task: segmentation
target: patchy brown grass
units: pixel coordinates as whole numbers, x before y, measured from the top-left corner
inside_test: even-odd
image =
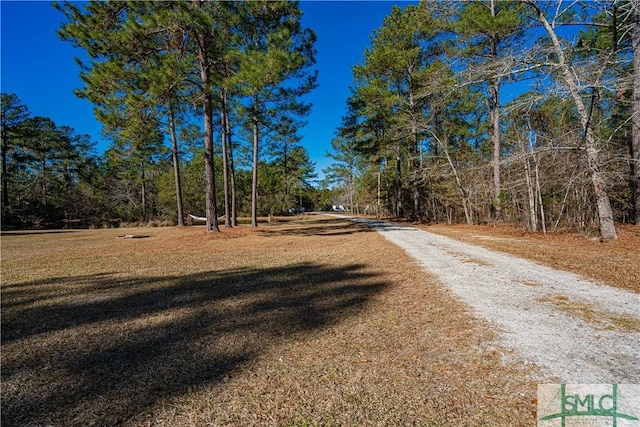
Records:
[[[407,256],[376,233],[350,222],[319,217],[307,217],[258,228],[241,227],[207,235],[202,227],[144,229],[145,239],[116,239],[118,235],[141,234],[139,230],[102,230],[63,232],[17,233],[2,236],[2,425],[122,425],[135,426],[270,425],[279,426],[338,425],[513,426],[534,424],[535,386],[529,370],[493,342],[494,334]]]
[[[550,304],[556,309],[579,318],[588,323],[595,325],[597,328],[610,330],[615,329],[619,329],[631,332],[640,332],[640,321],[636,317],[621,315],[597,309],[591,305],[578,301],[572,301],[567,297],[563,295],[553,295],[555,296],[538,299],[541,302]]]
[[[620,288],[640,292],[640,226],[617,225],[618,240],[602,242],[596,238],[574,233],[548,234],[532,233],[508,226],[478,226],[433,224],[419,226],[425,230],[529,259],[551,267],[574,272]]]

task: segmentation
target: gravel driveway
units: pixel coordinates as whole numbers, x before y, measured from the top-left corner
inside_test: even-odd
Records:
[[[512,349],[519,358],[538,367],[545,380],[556,382],[579,384],[612,383],[640,383],[640,295],[605,285],[575,274],[546,267],[533,262],[410,227],[372,220],[349,218],[354,221],[363,222],[403,249],[457,296],[473,309],[476,315],[491,322],[502,346]]]

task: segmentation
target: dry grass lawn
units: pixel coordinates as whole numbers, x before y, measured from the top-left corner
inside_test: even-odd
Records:
[[[206,236],[203,227],[16,233],[2,235],[2,425],[88,426],[93,425],[162,426],[232,425],[237,426],[379,425],[453,426],[533,426],[536,385],[530,369],[496,344],[489,326],[476,318],[400,250],[361,225],[337,219],[309,216],[292,221],[262,226],[257,230],[241,227]],[[147,238],[117,239],[125,234],[145,234]]]

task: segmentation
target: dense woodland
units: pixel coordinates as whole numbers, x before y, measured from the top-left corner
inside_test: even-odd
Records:
[[[98,155],[89,135],[77,135],[71,127],[58,126],[48,118],[31,116],[28,109],[15,94],[2,94],[2,158],[3,162],[2,189],[2,229],[21,228],[68,228],[177,225],[177,212],[175,171],[170,147],[158,143],[144,158],[130,147],[124,147],[114,144],[103,155]],[[285,145],[268,144],[272,151],[269,156],[262,156],[260,162],[260,215],[288,213],[301,207],[325,209],[331,206],[331,192],[314,188],[314,167],[305,149],[296,142]],[[205,199],[205,179],[201,129],[194,123],[180,130],[177,137],[179,144],[179,164],[183,221],[190,222],[187,214],[204,215]],[[239,216],[251,216],[251,162],[247,147],[240,147],[235,178]],[[215,148],[216,182],[222,182],[222,163],[219,147]],[[218,186],[216,196],[218,201],[224,200],[223,186]]]
[[[187,213],[206,216],[208,232],[218,230],[218,218],[231,228],[239,215],[248,215],[256,226],[258,215],[285,213],[292,208],[325,209],[337,199],[354,212],[425,221],[479,223],[504,222],[535,231],[598,230],[603,238],[616,238],[615,222],[640,223],[640,7],[636,1],[545,2],[489,0],[459,3],[430,1],[394,8],[374,34],[360,64],[353,68],[354,82],[343,122],[331,144],[333,165],[324,171],[333,191],[313,188],[314,166],[301,143],[300,132],[311,106],[303,100],[316,86],[314,31],[300,25],[301,12],[296,2],[93,2],[81,7],[68,3],[55,5],[68,18],[59,35],[86,53],[80,60],[83,85],[76,94],[91,101],[112,145],[104,154],[96,155],[89,137],[40,117],[32,117],[16,95],[2,94],[2,227],[54,224],[101,226],[124,222],[183,223]]]
[[[579,230],[599,230],[603,238],[616,238],[614,221],[640,224],[639,158],[640,154],[640,4],[636,1],[545,2],[492,0],[469,2],[427,2],[394,9],[372,37],[362,64],[353,68],[354,84],[343,123],[332,143],[335,162],[329,174],[344,183],[345,193],[354,206],[372,208],[380,214],[426,221],[479,223],[503,221],[534,231]]]

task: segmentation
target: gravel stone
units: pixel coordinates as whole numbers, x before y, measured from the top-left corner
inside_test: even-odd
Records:
[[[574,384],[619,383],[640,384],[640,333],[636,328],[630,331],[613,324],[606,324],[606,318],[621,316],[631,320],[636,326],[640,321],[640,295],[626,290],[611,287],[573,273],[557,270],[523,259],[410,227],[380,221],[357,218],[349,219],[366,224],[403,249],[423,267],[437,277],[439,281],[470,307],[477,316],[486,319],[493,325],[501,345],[515,350],[522,359],[537,366],[546,380]],[[552,301],[561,301],[569,306],[588,307],[598,318],[592,322],[579,318],[572,311],[558,308]]]

